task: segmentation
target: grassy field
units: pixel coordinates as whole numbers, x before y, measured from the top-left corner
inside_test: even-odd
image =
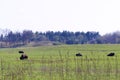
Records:
[[[85,45],[70,45],[50,46],[46,46],[34,47],[30,47],[12,48],[0,49],[0,80],[120,80],[120,45],[118,44],[110,44],[104,45],[106,44],[98,45],[100,44],[92,45],[87,44]],[[20,55],[17,51],[22,50],[28,55],[29,59],[27,60],[19,60]],[[108,57],[107,54],[111,52],[114,52],[115,54],[116,55],[112,57]],[[79,52],[84,56],[78,57],[74,55],[77,53]]]

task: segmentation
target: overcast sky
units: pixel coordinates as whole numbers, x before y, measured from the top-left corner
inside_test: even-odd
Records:
[[[26,29],[32,30],[35,31],[49,31],[47,30],[56,31],[61,31],[65,30],[74,31],[85,31],[83,32],[90,31],[97,31],[101,33],[99,34],[103,34],[120,30],[120,0],[0,0],[0,28],[5,29],[10,29],[14,31],[20,31]]]

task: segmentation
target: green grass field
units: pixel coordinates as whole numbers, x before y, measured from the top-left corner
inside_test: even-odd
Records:
[[[87,44],[85,45],[69,45],[49,46],[31,47],[11,48],[4,48],[0,49],[0,80],[120,80],[120,45],[118,44],[100,44],[102,45],[97,44],[93,45]],[[28,60],[19,60],[20,55],[18,52],[19,50],[23,50],[28,56],[29,57]],[[111,52],[114,52],[115,54],[116,55],[112,57],[108,57],[107,54]],[[84,56],[78,57],[74,55],[77,53],[79,52]]]

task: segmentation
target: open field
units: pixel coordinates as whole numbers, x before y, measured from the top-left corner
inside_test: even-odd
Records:
[[[103,44],[99,45],[100,44],[91,45],[88,44],[84,45],[70,45],[50,46],[46,46],[34,47],[30,47],[12,48],[0,49],[0,80],[120,80],[120,45],[118,44],[106,44],[108,45]],[[20,55],[17,51],[22,50],[28,55],[29,59],[27,60],[19,60]],[[106,56],[106,55],[111,52],[115,52],[115,56],[111,57]],[[74,55],[77,53],[79,52],[84,56],[78,57]]]

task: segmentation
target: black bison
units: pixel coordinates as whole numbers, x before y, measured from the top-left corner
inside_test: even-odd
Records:
[[[114,56],[116,54],[112,52],[107,55],[108,56]]]
[[[24,53],[24,51],[19,51],[19,53]]]
[[[20,60],[28,59],[28,56],[26,54],[22,54],[20,57]]]
[[[21,60],[28,59],[28,56],[23,52],[25,51],[19,51],[17,52],[21,54],[20,59]]]
[[[82,54],[81,53],[77,53],[76,56],[82,56]]]

